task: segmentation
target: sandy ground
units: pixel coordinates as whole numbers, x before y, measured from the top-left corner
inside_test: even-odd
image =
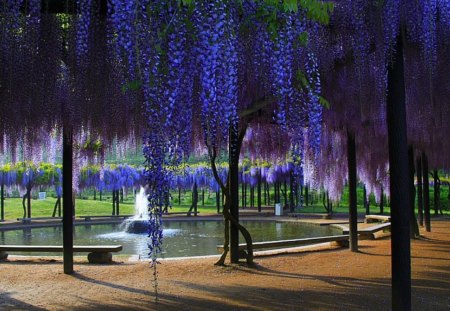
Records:
[[[213,258],[165,261],[158,265],[159,277],[159,303],[155,304],[155,297],[151,281],[152,273],[148,263],[142,262],[134,263],[118,259],[111,265],[90,265],[84,257],[77,259],[74,275],[62,274],[62,260],[12,258],[0,264],[0,310],[105,310],[312,310],[389,310],[391,305],[391,279],[390,238],[379,240],[360,240],[360,252],[354,254],[346,249],[320,251],[256,258],[256,266],[251,268],[244,265],[214,266]],[[432,233],[423,232],[423,239],[412,241],[412,301],[414,310],[450,310],[450,220],[439,220],[432,223]]]

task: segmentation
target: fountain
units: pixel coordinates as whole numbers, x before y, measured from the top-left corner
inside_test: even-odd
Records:
[[[148,229],[148,224],[149,220],[148,213],[148,206],[147,208],[148,203],[147,196],[145,192],[145,188],[141,187],[139,192],[136,196],[135,203],[135,213],[133,217],[128,219],[124,220],[125,231],[129,233],[135,233],[137,234],[146,233]]]

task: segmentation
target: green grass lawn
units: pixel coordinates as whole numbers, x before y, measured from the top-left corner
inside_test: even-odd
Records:
[[[95,201],[91,192],[84,192],[76,198],[75,212],[77,216],[86,215],[112,215],[112,202],[110,194],[104,194],[100,202],[98,193]],[[32,199],[31,207],[32,211],[32,217],[48,217],[52,216],[53,211],[56,199],[49,196],[44,200]],[[22,198],[5,198],[5,220],[13,220],[23,217]],[[192,196],[190,190],[181,194],[181,204],[178,203],[178,192],[173,193],[173,205],[169,212],[187,212],[191,204],[191,200]],[[215,193],[210,193],[205,190],[205,205],[202,204],[202,192],[199,191],[198,211],[201,213],[217,213],[217,209],[215,203]],[[320,197],[316,195],[312,195],[309,206],[296,209],[296,212],[307,213],[324,213],[325,211]],[[120,204],[120,214],[134,214],[134,195],[130,194],[124,196],[124,202]],[[348,192],[345,188],[341,201],[337,204],[333,204],[333,213],[348,213]],[[448,197],[449,187],[441,187],[441,202],[445,214],[450,215]],[[358,213],[364,214],[365,210],[362,204],[362,188],[358,188]],[[380,209],[372,197],[370,207],[370,214],[379,213]],[[431,214],[434,215],[433,189],[431,186],[430,191]],[[384,214],[390,214],[390,206],[384,206]],[[271,207],[275,203],[272,198]]]

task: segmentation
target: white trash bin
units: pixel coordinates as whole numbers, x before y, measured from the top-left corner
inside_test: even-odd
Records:
[[[282,216],[283,213],[282,208],[280,203],[276,203],[275,206],[275,216]]]

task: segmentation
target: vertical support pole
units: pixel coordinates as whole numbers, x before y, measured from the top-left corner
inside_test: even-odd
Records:
[[[392,224],[391,230],[392,232],[391,244],[392,286],[392,310],[411,310],[411,274],[410,251],[410,189],[408,181],[409,176],[406,113],[403,56],[402,38],[399,34],[393,62],[388,69],[387,121],[388,129],[389,161],[390,179],[391,216]]]
[[[244,179],[243,175],[244,177],[244,172],[242,172],[241,189],[241,204],[242,208],[245,208],[246,207],[245,196],[245,184]]]
[[[357,197],[356,180],[357,176],[356,165],[356,152],[355,139],[354,134],[347,130],[347,153],[348,169],[349,191],[349,241],[349,247],[352,252],[357,252],[358,250],[357,221]]]
[[[72,176],[73,161],[72,156],[73,147],[72,131],[64,127],[63,132],[63,256],[64,274],[71,274],[74,272],[73,267],[73,212],[74,214],[73,201]]]
[[[424,226],[423,217],[423,189],[422,184],[423,186],[422,173],[422,160],[419,154],[419,158],[416,161],[417,182],[417,190],[418,210],[418,221],[420,226]]]
[[[257,200],[258,212],[261,212],[262,204],[262,197],[261,185],[262,179],[261,172],[261,168],[258,168],[258,175],[257,192]]]
[[[240,149],[238,145],[239,145],[238,133],[238,124],[237,123],[230,125],[229,138],[229,178],[230,212],[231,216],[237,221],[239,221],[239,167],[238,165]],[[239,263],[239,229],[235,224],[231,223],[230,226],[230,259],[231,263]]]
[[[424,214],[424,218],[425,228],[427,232],[431,232],[430,208],[429,186],[429,178],[428,165],[428,161],[427,157],[425,153],[422,153],[422,166],[423,188],[423,200]]]
[[[1,209],[0,221],[2,221],[2,223],[5,219],[4,218],[4,183],[1,183],[0,188],[0,211]]]

